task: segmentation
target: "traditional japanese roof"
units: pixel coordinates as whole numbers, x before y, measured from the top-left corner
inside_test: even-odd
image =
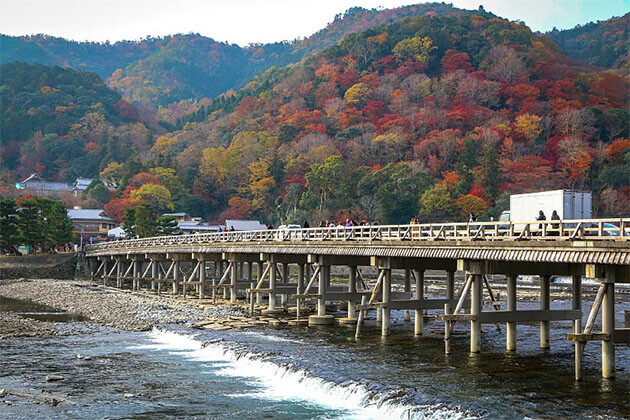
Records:
[[[68,209],[68,216],[73,220],[91,220],[100,221],[115,222],[115,220],[105,214],[103,209]]]

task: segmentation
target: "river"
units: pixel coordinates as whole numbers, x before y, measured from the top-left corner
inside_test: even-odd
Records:
[[[1,360],[0,389],[21,390],[35,394],[48,393],[64,396],[77,404],[34,404],[28,399],[5,396],[0,403],[0,418],[5,419],[405,419],[455,419],[476,418],[505,419],[546,418],[603,419],[630,418],[630,349],[617,345],[617,380],[605,380],[600,377],[599,344],[590,343],[586,350],[584,382],[573,381],[573,346],[563,338],[570,329],[569,323],[552,323],[552,350],[538,350],[538,328],[532,324],[519,326],[518,352],[512,355],[504,351],[504,326],[499,333],[494,325],[485,325],[481,354],[469,355],[467,336],[457,336],[453,345],[454,355],[444,356],[442,339],[436,336],[415,339],[402,322],[402,313],[394,312],[396,326],[392,337],[382,339],[377,328],[367,328],[359,343],[352,339],[352,331],[344,328],[273,328],[223,331],[193,330],[181,325],[166,325],[149,332],[127,332],[104,327],[90,334],[73,334],[40,338],[13,338],[0,341]],[[63,375],[63,381],[45,382],[47,374]],[[441,328],[441,324],[428,324],[428,330]],[[89,356],[90,360],[77,358],[77,354]],[[553,302],[553,306],[563,306],[567,302]]]

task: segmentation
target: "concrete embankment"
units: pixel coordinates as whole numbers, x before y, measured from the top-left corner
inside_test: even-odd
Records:
[[[0,257],[0,279],[10,279],[25,278],[36,279],[40,278],[57,279],[72,279],[75,274],[77,262],[77,257],[75,253],[66,253],[62,254],[40,255],[12,256],[8,256]]]

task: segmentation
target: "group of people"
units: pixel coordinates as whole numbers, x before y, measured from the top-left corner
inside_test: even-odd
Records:
[[[535,219],[538,221],[543,221],[547,220],[546,216],[542,210],[540,210],[537,218]],[[550,220],[561,220],[556,210],[553,210]],[[560,223],[555,223],[551,224],[551,229],[558,229],[560,225],[558,224]],[[551,236],[558,236],[560,232],[554,231],[548,233]],[[543,224],[539,224],[539,228],[541,231],[541,234],[543,229]]]
[[[344,227],[365,226],[369,226],[380,225],[380,221],[377,219],[373,222],[363,219],[359,221],[353,219],[347,218],[344,223],[343,221],[336,223],[333,221],[325,220],[327,221],[321,220],[319,226],[320,228],[325,227]],[[310,227],[307,221],[304,221],[304,228]]]

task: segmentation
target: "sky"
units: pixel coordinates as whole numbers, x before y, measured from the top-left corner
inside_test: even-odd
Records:
[[[0,0],[0,33],[14,35],[46,34],[81,41],[104,41],[135,40],[150,36],[159,36],[178,33],[199,33],[217,40],[242,45],[280,41],[306,37],[324,27],[333,20],[335,15],[355,6],[367,8],[389,8],[418,3],[417,1],[370,0],[88,0]],[[589,22],[622,15],[630,11],[630,0],[445,0],[457,7],[476,10],[480,4],[488,11],[511,20],[522,20],[535,31],[547,31],[553,28],[564,29]]]

